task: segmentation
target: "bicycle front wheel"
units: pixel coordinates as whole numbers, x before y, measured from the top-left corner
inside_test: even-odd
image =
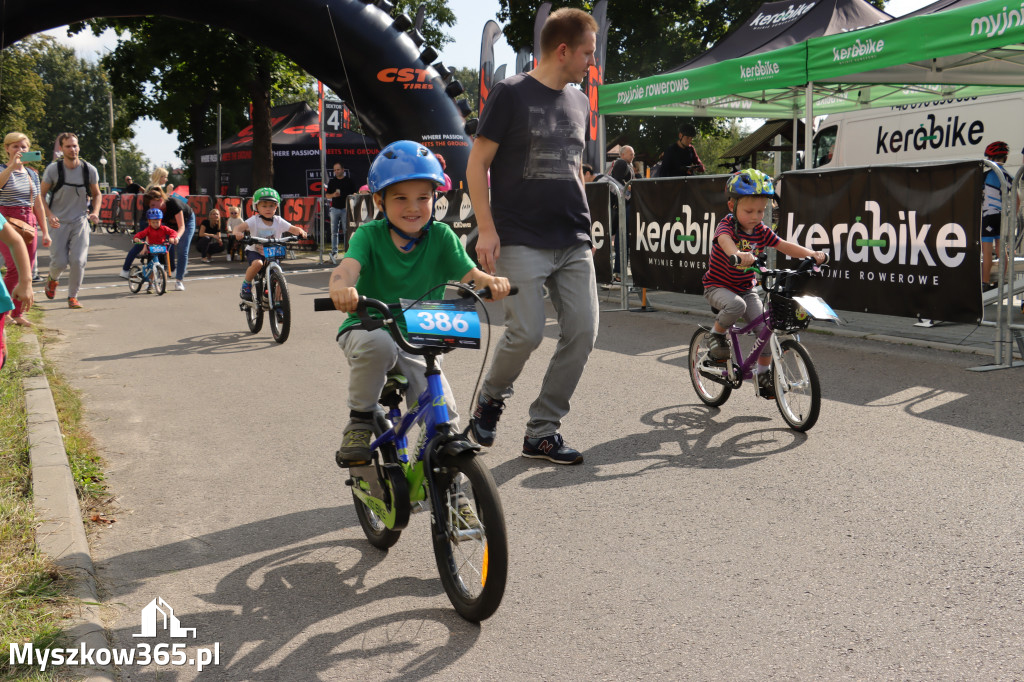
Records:
[[[491,616],[497,609],[502,599],[507,578],[508,550],[505,521],[497,488],[489,471],[471,454],[448,457],[433,482],[440,487],[443,518],[436,519],[433,534],[434,553],[444,589],[457,612],[468,621],[478,622]]]
[[[128,282],[130,291],[133,293],[138,293],[141,289],[142,285],[144,281],[143,276],[143,268],[139,265],[132,265],[129,274]]]
[[[785,421],[796,431],[805,432],[815,424],[819,416],[821,401],[821,392],[819,379],[808,351],[798,342],[791,338],[781,342],[782,355],[774,364],[774,384],[778,408]]]
[[[290,298],[283,272],[276,268],[270,271],[268,282],[269,289],[273,303],[269,312],[271,330],[274,338],[279,344],[283,344],[288,338],[290,330]]]
[[[690,378],[694,389],[701,401],[710,406],[716,407],[725,403],[731,395],[732,388],[726,385],[712,380],[701,373],[702,367],[708,361],[708,330],[700,328],[694,334],[690,342],[688,359]],[[720,371],[717,364],[705,371]],[[725,368],[724,364],[719,366]]]
[[[252,284],[252,292],[253,300],[245,303],[243,307],[250,333],[256,334],[262,329],[264,312],[261,304],[262,282],[258,279]]]
[[[167,280],[167,276],[166,271],[162,265],[156,262],[153,267],[152,274],[153,285],[157,295],[162,295],[166,292]]]

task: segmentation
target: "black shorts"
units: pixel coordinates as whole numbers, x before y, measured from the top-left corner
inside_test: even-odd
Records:
[[[982,241],[995,241],[1000,238],[1001,222],[1001,214],[986,215],[982,217],[981,234]]]

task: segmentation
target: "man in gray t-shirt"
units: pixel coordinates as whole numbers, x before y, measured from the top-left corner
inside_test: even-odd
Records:
[[[98,223],[101,198],[97,170],[79,157],[79,144],[76,134],[63,132],[57,139],[63,155],[62,159],[48,165],[44,172],[41,184],[41,194],[45,197],[52,192],[48,202],[44,202],[49,222],[52,241],[50,248],[51,256],[49,278],[44,292],[48,299],[54,299],[59,278],[65,269],[69,267],[68,303],[70,308],[82,308],[77,298],[83,280],[89,244],[89,223]],[[61,173],[58,164],[63,168],[63,183],[59,182]]]
[[[583,10],[562,8],[550,14],[541,31],[541,57],[535,70],[499,82],[492,90],[483,111],[467,167],[467,180],[479,230],[476,250],[481,270],[506,276],[520,292],[503,300],[507,329],[498,344],[471,421],[472,436],[483,445],[492,445],[500,415],[528,358],[545,337],[544,286],[548,286],[561,331],[538,398],[532,403],[522,450],[524,456],[564,464],[581,464],[583,455],[565,444],[558,430],[596,340],[598,319],[597,291],[590,235],[590,218],[581,175],[582,158],[589,105],[586,95],[569,84],[581,82],[594,62],[598,24]]]

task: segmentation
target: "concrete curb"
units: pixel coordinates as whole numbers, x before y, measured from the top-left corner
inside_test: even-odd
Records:
[[[38,339],[33,333],[21,337],[26,359],[32,363],[34,372],[23,380],[25,394],[35,514],[40,521],[36,531],[36,540],[39,550],[52,558],[55,563],[75,577],[73,594],[80,601],[79,612],[66,632],[72,640],[71,646],[94,650],[110,648],[102,623],[93,565],[74,483],[63,442],[54,401],[44,371]],[[73,673],[91,681],[113,681],[117,679],[110,666],[73,669]]]

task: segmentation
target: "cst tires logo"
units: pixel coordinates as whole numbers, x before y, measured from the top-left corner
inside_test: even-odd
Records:
[[[432,81],[432,75],[430,71],[425,69],[391,67],[382,70],[377,73],[377,80],[384,83],[397,83],[401,84],[403,89],[409,90],[416,89],[431,89],[434,87]]]

